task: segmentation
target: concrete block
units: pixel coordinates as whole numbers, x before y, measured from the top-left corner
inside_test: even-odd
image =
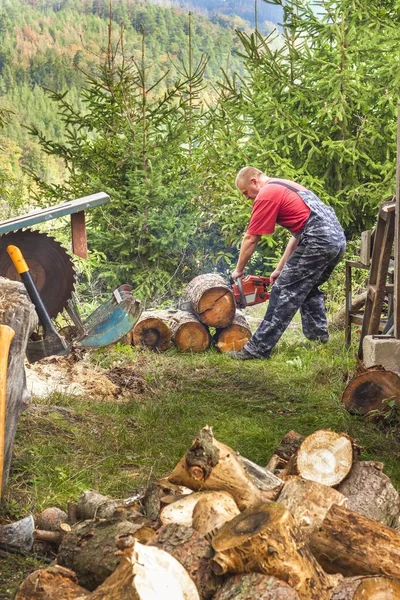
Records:
[[[394,372],[400,375],[400,340],[392,338],[384,339],[375,339],[370,335],[364,337],[363,344],[363,361],[366,368],[378,365],[382,366],[386,369]]]

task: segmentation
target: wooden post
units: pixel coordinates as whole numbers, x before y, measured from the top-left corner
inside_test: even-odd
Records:
[[[88,259],[87,244],[87,238],[85,222],[85,215],[84,210],[76,213],[71,214],[71,223],[72,245],[73,253],[78,256],[84,259]]]
[[[400,232],[400,106],[398,112],[397,135],[397,151],[396,174],[396,200],[395,223],[394,261],[395,265],[394,272],[394,337],[399,340],[400,336],[400,278],[399,274],[400,254],[399,249],[400,240],[399,236]]]

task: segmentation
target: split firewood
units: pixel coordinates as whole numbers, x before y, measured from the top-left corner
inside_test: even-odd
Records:
[[[232,495],[240,510],[247,508],[257,502],[276,499],[283,484],[283,481],[268,471],[241,456],[229,447],[217,441],[214,437],[211,428],[207,426],[201,430],[189,449],[168,478],[173,483],[186,486],[195,491],[203,490],[225,491]]]
[[[350,413],[366,414],[373,410],[381,411],[385,412],[391,408],[387,403],[388,399],[397,403],[400,401],[400,378],[395,372],[379,369],[370,369],[353,378],[348,384],[345,389],[342,396],[342,400],[345,407]]]
[[[57,558],[58,564],[70,568],[76,573],[79,584],[91,591],[103,582],[115,569],[119,561],[119,556],[115,553],[121,545],[126,546],[133,545],[135,540],[146,543],[154,537],[154,531],[144,524],[118,520],[88,520],[75,525],[70,532],[64,537],[60,546]]]
[[[291,513],[295,517],[296,521],[306,538],[310,536],[313,531],[321,525],[329,509],[333,504],[346,505],[347,500],[345,495],[330,487],[310,480],[306,480],[295,476],[290,476],[286,480],[284,485],[278,497],[277,501],[285,506]]]
[[[333,505],[329,510],[320,528],[313,533],[310,539],[310,545],[313,553],[324,569],[330,573],[340,573],[345,576],[368,575],[384,575],[395,578],[400,580],[400,533],[388,527],[349,510],[342,506]]]
[[[216,594],[212,600],[299,600],[299,596],[296,591],[285,582],[274,577],[257,573],[250,573],[248,574],[240,574],[230,577]]]
[[[173,344],[181,351],[188,352],[202,352],[208,349],[211,344],[211,337],[207,327],[203,325],[194,313],[188,311],[176,310],[170,310],[168,313],[168,323],[171,331]]]
[[[76,576],[72,570],[57,565],[35,571],[27,576],[22,582],[16,595],[14,600],[83,600],[91,597],[91,592],[78,585]]]
[[[224,328],[231,324],[234,318],[236,309],[234,297],[232,291],[221,276],[215,273],[198,275],[188,284],[184,293],[181,306],[187,306],[190,310],[196,314],[201,322],[208,326],[219,328]]]
[[[197,503],[205,492],[197,492],[189,495],[186,495],[169,504],[162,509],[160,513],[160,519],[162,524],[165,525],[174,523],[192,528],[193,522],[193,511]]]
[[[349,474],[339,485],[336,489],[346,496],[348,500],[347,505],[348,509],[393,528],[399,527],[400,518],[400,503],[399,494],[392,484],[390,478],[382,472],[376,462],[368,461],[355,461]]]
[[[302,442],[304,441],[305,437],[295,431],[291,430],[284,436],[276,448],[274,453],[266,467],[266,469],[280,475],[282,470],[287,466],[290,459],[297,454]]]
[[[164,310],[144,311],[133,329],[133,338],[135,346],[143,346],[153,351],[162,352],[168,349],[171,343],[172,334],[168,322],[168,311]]]
[[[223,579],[212,571],[212,564],[211,559],[214,553],[211,544],[207,539],[192,528],[181,525],[172,524],[162,526],[158,531],[155,538],[150,544],[159,548],[167,552],[180,562],[196,586],[200,599],[205,600],[211,599],[222,583]]]
[[[85,520],[97,518],[102,519],[107,519],[118,518],[122,519],[130,516],[134,517],[139,515],[138,508],[140,504],[133,499],[117,499],[102,495],[93,489],[82,493],[75,506],[75,518],[81,520]]]
[[[386,577],[360,577],[346,578],[341,581],[335,589],[331,600],[400,600],[400,581]]]
[[[212,532],[216,532],[225,523],[233,518],[241,512],[232,496],[226,492],[202,492],[200,498],[194,507],[192,517],[193,523],[192,527],[202,535],[204,536]]]
[[[346,434],[338,434],[332,431],[326,430],[319,430],[306,438],[302,443],[296,457],[296,472],[302,477],[329,486],[333,486],[339,484],[347,475],[351,468],[353,460],[353,445],[351,440]]]
[[[268,502],[251,507],[224,525],[212,539],[212,545],[216,553],[213,560],[215,572],[219,574],[256,572],[271,575],[286,582],[297,591],[300,598],[306,600],[326,600],[330,599],[334,582],[322,569],[312,554],[293,516],[283,505],[275,502]]]
[[[146,546],[135,542],[134,546],[128,548],[122,553],[119,565],[103,584],[99,586],[91,596],[91,600],[152,600],[156,599],[191,600],[200,600],[196,587],[182,565],[170,554],[154,546]]]
[[[218,328],[215,335],[216,347],[222,352],[237,351],[242,349],[252,336],[252,333],[250,327],[244,314],[237,310],[236,313],[231,324],[224,328]]]

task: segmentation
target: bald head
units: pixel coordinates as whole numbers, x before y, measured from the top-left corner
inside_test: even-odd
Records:
[[[257,195],[260,190],[265,184],[269,178],[260,170],[254,167],[250,166],[246,166],[239,171],[235,180],[235,184],[239,191],[243,193],[248,199],[254,199]]]

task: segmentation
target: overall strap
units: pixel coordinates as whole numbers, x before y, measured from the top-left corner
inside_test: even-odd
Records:
[[[265,185],[274,184],[280,185],[287,188],[296,193],[299,193],[300,190],[298,190],[293,186],[290,185],[290,184],[279,181],[270,181]]]

